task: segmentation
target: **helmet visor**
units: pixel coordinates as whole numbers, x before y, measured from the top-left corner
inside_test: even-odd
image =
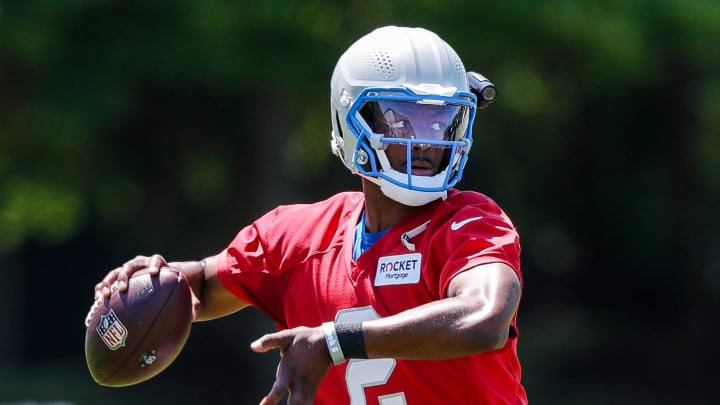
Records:
[[[467,129],[470,115],[470,108],[466,106],[444,103],[424,103],[420,101],[366,101],[360,109],[360,114],[373,132],[382,135],[386,138],[411,139],[437,141],[456,141],[464,137]]]

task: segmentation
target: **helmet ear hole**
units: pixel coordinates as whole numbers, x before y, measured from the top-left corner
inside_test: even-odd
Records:
[[[336,124],[331,132],[331,149],[334,155],[340,157],[343,161],[343,163],[347,165],[345,158],[345,153],[344,149],[345,145],[344,146],[345,141],[343,137],[341,126],[339,124],[339,115],[336,110],[334,116]]]
[[[342,127],[340,123],[340,120],[338,111],[335,111],[335,113],[336,131],[337,133],[334,135],[342,139],[343,138],[344,138],[342,131]]]

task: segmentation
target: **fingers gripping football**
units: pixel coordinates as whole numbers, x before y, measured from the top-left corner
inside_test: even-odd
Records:
[[[158,254],[150,256],[143,256],[139,255],[123,264],[122,266],[109,271],[102,281],[96,284],[95,289],[95,299],[108,299],[114,291],[125,292],[127,289],[128,281],[133,274],[140,270],[147,269],[151,276],[156,276],[159,272],[161,267],[167,266],[168,264],[164,257]]]

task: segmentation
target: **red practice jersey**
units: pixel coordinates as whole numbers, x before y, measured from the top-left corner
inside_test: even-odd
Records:
[[[280,206],[241,230],[217,262],[219,279],[227,289],[274,320],[280,329],[301,326],[315,327],[326,321],[365,320],[392,315],[445,297],[449,283],[455,275],[481,264],[501,262],[513,267],[521,282],[519,237],[509,218],[491,199],[479,193],[451,189],[446,200],[439,200],[416,209],[393,227],[355,261],[352,257],[355,228],[363,209],[364,195],[358,192],[340,193],[324,201],[313,204]],[[526,394],[520,382],[521,370],[517,355],[517,326],[514,316],[507,343],[502,349],[461,358],[438,361],[390,359],[353,359],[339,366],[332,366],[318,389],[316,404],[390,405],[411,404],[527,404]]]

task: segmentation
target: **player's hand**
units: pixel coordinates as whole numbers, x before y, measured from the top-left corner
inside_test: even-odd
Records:
[[[266,352],[273,349],[280,349],[281,358],[277,368],[276,379],[271,390],[261,401],[259,405],[277,405],[289,391],[288,404],[293,405],[304,405],[313,403],[318,386],[329,369],[331,362],[321,327],[310,328],[306,327],[299,327],[262,336],[251,344],[252,351],[261,352]]]
[[[127,289],[127,283],[132,274],[142,269],[148,268],[151,275],[155,275],[159,274],[160,267],[168,266],[168,264],[164,257],[158,254],[150,256],[138,256],[126,262],[121,266],[110,271],[95,287],[95,300],[109,298],[112,292],[116,287],[119,292],[125,292]]]

